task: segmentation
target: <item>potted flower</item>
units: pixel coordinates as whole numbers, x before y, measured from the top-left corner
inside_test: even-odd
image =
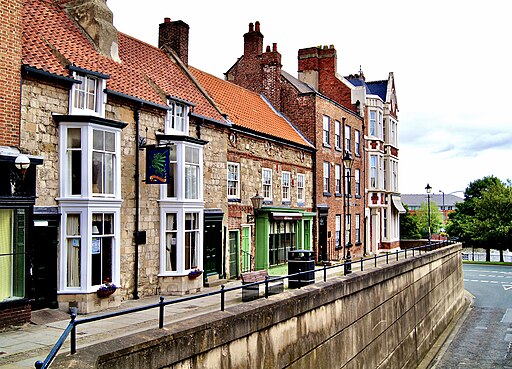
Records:
[[[204,271],[197,267],[193,267],[193,269],[189,272],[188,277],[190,279],[194,279],[200,276],[203,272]]]
[[[114,283],[112,283],[110,278],[106,278],[100,286],[97,291],[97,296],[101,298],[107,297],[114,293],[116,291],[117,287]]]

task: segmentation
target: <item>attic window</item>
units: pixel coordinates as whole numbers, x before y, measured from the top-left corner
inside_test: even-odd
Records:
[[[104,103],[106,100],[104,92],[105,86],[105,79],[92,75],[74,71],[72,77],[81,83],[76,83],[72,86],[70,100],[70,114],[75,115],[91,115],[103,117],[104,115]]]
[[[168,100],[169,109],[166,116],[165,123],[165,134],[184,135],[188,135],[188,106],[183,103],[171,100]]]

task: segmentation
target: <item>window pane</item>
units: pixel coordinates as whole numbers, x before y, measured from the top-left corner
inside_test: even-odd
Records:
[[[67,147],[70,148],[81,148],[81,129],[79,128],[69,128],[67,131]]]
[[[104,138],[103,131],[95,130],[93,130],[93,149],[98,150],[103,150],[104,148]]]
[[[91,255],[91,260],[92,264],[91,269],[91,285],[98,285],[106,282],[107,280],[112,281],[112,273],[113,251],[114,242],[113,235],[114,228],[113,230],[114,215],[110,214],[94,213],[92,219]]]
[[[93,152],[92,157],[92,181],[93,193],[103,193],[103,157],[102,153],[97,152]]]
[[[68,214],[66,221],[67,247],[67,287],[80,287],[80,277],[81,255],[80,221],[80,214]]]
[[[176,271],[176,256],[177,234],[176,232],[177,228],[177,218],[176,214],[172,213],[168,213],[166,216],[166,256],[165,254],[166,262],[166,271]]]
[[[69,152],[68,159],[68,169],[70,177],[69,176],[70,184],[70,190],[72,195],[81,195],[81,173],[82,169],[81,160],[81,150],[74,150]]]
[[[105,150],[111,152],[115,152],[115,134],[112,132],[105,132]]]
[[[114,167],[113,159],[113,155],[107,155],[109,154],[105,155],[105,193],[108,194],[113,194],[114,192],[114,180],[113,165]]]

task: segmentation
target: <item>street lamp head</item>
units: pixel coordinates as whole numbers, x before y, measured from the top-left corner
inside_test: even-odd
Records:
[[[253,207],[255,213],[262,207],[264,199],[264,197],[259,195],[258,191],[255,196],[251,198],[251,200]]]
[[[354,159],[349,151],[345,151],[345,153],[342,160],[345,168],[347,169],[351,169],[354,161]]]
[[[432,188],[427,182],[427,187],[426,185],[425,189],[428,195],[429,194],[432,192]]]

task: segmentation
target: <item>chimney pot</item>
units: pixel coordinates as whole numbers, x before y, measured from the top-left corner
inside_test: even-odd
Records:
[[[254,25],[251,21],[251,23],[249,23],[249,32],[253,32],[254,30]]]
[[[272,49],[273,52],[277,52],[277,43],[273,43],[273,49],[272,47],[273,51]]]
[[[261,22],[257,21],[255,23],[255,30],[258,32],[260,32],[260,23]]]
[[[266,52],[270,52],[270,47],[268,44],[266,47]]]
[[[171,18],[167,17],[164,18],[164,23],[170,23],[171,22]]]

